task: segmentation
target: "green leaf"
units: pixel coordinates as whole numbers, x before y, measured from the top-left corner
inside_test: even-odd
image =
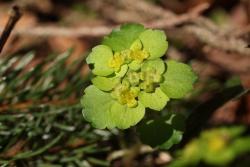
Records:
[[[136,71],[140,69],[141,67],[141,63],[135,60],[133,61],[129,64],[129,68],[134,71]]]
[[[125,76],[128,70],[128,65],[126,64],[124,65],[122,65],[120,71],[119,72],[115,72],[115,77],[117,78],[121,78]]]
[[[167,96],[171,98],[176,98],[176,99],[184,97],[185,95],[193,89],[193,85],[197,78],[197,77],[190,66],[183,63],[176,62],[176,61],[171,60],[167,62],[167,70],[164,74],[164,84],[163,82],[160,86],[163,92],[166,93]]]
[[[206,163],[211,165],[218,166],[222,166],[227,164],[232,161],[235,157],[233,156],[235,156],[233,150],[229,149],[227,149],[219,150],[215,152],[216,151],[211,151],[208,149],[206,153],[205,153],[203,158]]]
[[[114,78],[110,78],[98,76],[92,79],[93,86],[94,85],[99,89],[105,91],[109,91],[113,89],[120,81],[120,79],[118,78],[112,77]]]
[[[169,98],[167,96],[164,92],[162,92],[160,88],[156,88],[155,92],[151,93],[141,92],[139,95],[139,100],[144,106],[154,110],[161,111],[166,105],[169,100]]]
[[[248,135],[247,137],[237,138],[235,140],[231,145],[232,146],[230,146],[232,150],[233,150],[236,156],[238,156],[238,155],[246,152],[250,152],[250,138]]]
[[[171,136],[166,142],[159,146],[159,148],[167,150],[169,149],[174,145],[179,143],[180,142],[181,142],[183,134],[183,133],[182,131],[178,131],[174,129],[172,134]]]
[[[153,59],[161,57],[164,55],[168,47],[168,43],[166,39],[166,36],[164,32],[159,30],[153,30],[149,29],[141,33],[140,37],[139,37],[142,42],[144,49],[150,53],[150,55],[149,59]]]
[[[155,71],[160,74],[164,73],[165,69],[165,65],[164,61],[159,58],[157,58],[157,59],[145,61],[142,66],[141,68],[141,72],[142,71],[157,70]]]
[[[171,119],[168,119],[167,123],[171,124],[173,129],[173,132],[171,137],[166,142],[159,146],[159,148],[164,149],[169,149],[175,144],[179,144],[177,143],[181,142],[183,134],[185,127],[185,123],[186,119],[183,115],[179,114],[172,114],[170,118]]]
[[[137,107],[133,108],[130,108],[125,105],[120,104],[111,97],[110,93],[107,93],[102,91],[95,87],[96,86],[91,85],[85,89],[85,94],[81,100],[81,103],[83,107],[83,114],[86,120],[90,122],[91,122],[92,126],[93,126],[100,129],[109,128],[109,129],[117,127],[121,129],[125,129],[138,123],[143,117],[145,113],[145,109],[143,105],[139,103]]]
[[[122,69],[118,72],[115,72],[115,76],[113,77],[107,77],[97,76],[91,80],[93,84],[94,85],[99,89],[105,91],[110,91],[118,84],[119,84],[120,81],[123,76],[127,73],[128,69],[128,65],[124,65],[120,68]]]
[[[135,125],[144,117],[145,111],[145,107],[140,103],[138,103],[137,107],[131,108],[126,105],[121,105],[120,103],[116,102],[112,105],[111,109],[110,114],[111,119],[113,120],[116,126],[117,127],[121,129],[126,129],[130,127],[131,126]]]
[[[94,64],[94,69],[93,67],[92,72],[96,75],[102,76],[106,76],[112,74],[114,72],[113,68],[112,68],[108,66],[110,59],[112,59],[113,55],[112,50],[108,47],[104,45],[98,45],[92,49],[92,51],[88,56],[86,60],[88,64]]]
[[[169,124],[165,123],[164,119],[158,119],[156,120],[150,120],[141,124],[137,129],[137,133],[138,131],[141,140],[143,144],[146,144],[151,146],[154,147],[158,146],[162,144],[167,140],[170,139],[171,136],[173,132],[173,130]]]
[[[117,29],[113,30],[111,34],[105,37],[102,43],[105,45],[109,46],[113,51],[118,52],[127,49],[129,49],[132,44],[139,36],[145,30],[143,26],[139,24],[125,24],[120,27],[120,29]]]
[[[81,102],[81,103],[83,107],[83,115],[86,120],[90,122],[91,122],[92,126],[96,127],[97,128],[103,129],[107,127],[110,128],[114,128],[115,126],[111,120],[109,116],[110,109],[114,102],[113,98],[111,97],[109,93],[106,93],[102,91],[95,87],[96,86],[91,85],[85,89],[85,95],[82,97]]]
[[[139,134],[141,141],[145,144],[147,144],[153,147],[158,147],[162,149],[168,149],[172,147],[173,145],[178,143],[181,141],[184,128],[183,125],[185,121],[184,117],[178,114],[168,113],[166,116],[158,118],[158,119],[146,121],[141,124],[137,129],[137,131]]]

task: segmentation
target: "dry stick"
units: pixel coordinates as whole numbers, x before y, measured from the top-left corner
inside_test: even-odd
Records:
[[[238,38],[230,37],[224,38],[223,36],[215,35],[210,31],[207,30],[201,27],[189,25],[183,28],[183,30],[192,34],[196,37],[201,41],[207,44],[216,48],[223,49],[221,50],[227,51],[236,52],[242,55],[249,56],[250,56],[250,50],[246,48],[247,44],[245,41],[237,39]]]
[[[115,26],[110,26],[100,25],[102,26],[88,27],[80,27],[76,28],[52,26],[41,26],[29,28],[21,28],[14,31],[13,33],[20,35],[35,36],[53,36],[74,37],[81,37],[86,36],[97,37],[105,35],[111,32],[114,27],[115,29]],[[145,23],[146,26],[152,28],[164,28],[177,26],[177,25],[185,23],[196,18],[203,11],[208,8],[207,4],[203,4],[194,8],[189,14],[185,14],[177,16],[173,16],[169,18],[166,21],[166,18],[157,20],[149,23]],[[29,31],[26,30],[29,29]],[[0,30],[1,32],[1,27]]]
[[[9,19],[1,35],[0,42],[0,54],[2,50],[13,29],[16,24],[21,17],[22,15],[18,6],[13,6],[11,11]]]
[[[208,3],[204,3],[195,7],[188,13],[180,15],[173,16],[169,18],[166,18],[160,19],[151,23],[145,24],[148,26],[154,28],[167,28],[176,26],[187,22],[196,20],[203,11],[209,8],[209,4]]]
[[[211,45],[219,49],[231,51],[245,55],[249,55],[249,48],[245,47],[248,45],[244,41],[232,35],[228,36],[231,38],[225,37],[224,32],[216,31],[219,28],[206,19],[199,16],[200,13],[209,7],[209,4],[204,3],[200,5],[196,6],[190,11],[186,14],[180,15],[174,15],[168,19],[164,18],[149,23],[145,23],[146,27],[157,28],[170,28],[182,24],[189,22],[191,22],[196,26],[191,27],[187,25],[187,29],[200,40],[209,45]],[[79,37],[88,36],[97,37],[105,35],[109,33],[115,26],[107,26],[87,27],[71,28],[51,26],[40,26],[42,27],[37,27],[18,29],[12,32],[19,35],[38,36],[54,36],[75,37]],[[217,41],[223,41],[222,47]],[[206,33],[204,35],[201,31]],[[29,31],[26,30],[29,29]]]

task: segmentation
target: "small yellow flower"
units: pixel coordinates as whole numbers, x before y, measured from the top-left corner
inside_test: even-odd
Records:
[[[142,44],[140,40],[138,39],[131,45],[130,49],[134,51],[137,50],[141,50],[142,48]]]
[[[139,85],[140,87],[140,89],[145,90],[143,91],[150,93],[148,92],[153,92],[155,89],[153,83],[144,81],[145,82],[143,82]]]
[[[129,59],[135,60],[141,63],[143,60],[149,57],[149,53],[143,49],[141,48],[143,47],[141,42],[140,40],[136,40],[131,46],[130,48],[131,52],[128,56]]]
[[[121,104],[125,105],[125,104],[129,107],[136,107],[138,103],[136,99],[139,93],[139,88],[135,87],[129,87],[126,85],[122,85],[122,84],[118,86],[117,86],[113,92],[112,91],[113,97],[117,98],[117,99]]]
[[[210,150],[214,152],[218,151],[224,148],[226,144],[225,140],[220,136],[214,136],[208,140],[208,145]]]
[[[116,52],[111,60],[110,60],[108,65],[110,65],[108,66],[115,69],[115,71],[119,71],[122,65],[124,64],[125,58],[122,54],[117,52],[117,54]]]
[[[127,74],[127,78],[129,82],[130,82],[132,86],[137,86],[139,84],[140,80],[140,78],[139,73],[135,72],[130,72]]]
[[[130,58],[137,61],[141,63],[144,59],[148,58],[149,56],[148,52],[147,52],[144,50],[133,50],[129,56],[129,58]]]
[[[125,90],[127,91],[121,92],[120,96],[118,100],[119,100],[121,104],[127,104],[128,107],[133,107],[137,106],[137,100],[134,98],[136,98],[136,94],[130,90]]]

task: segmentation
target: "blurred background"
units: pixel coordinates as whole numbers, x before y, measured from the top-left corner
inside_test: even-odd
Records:
[[[249,135],[250,115],[250,95],[246,93],[250,86],[250,0],[91,0],[0,0],[0,31],[2,31],[9,17],[9,11],[14,4],[20,6],[23,14],[7,42],[0,56],[0,166],[40,166],[44,167],[71,166],[91,167],[96,166],[112,166],[116,167],[125,166],[168,166],[176,157],[176,150],[183,150],[193,138],[197,138],[202,130],[223,126],[230,127],[236,125],[242,125],[246,130],[240,137]],[[169,150],[154,149],[146,145],[135,146],[135,132],[130,130],[121,131],[116,129],[112,130],[105,130],[93,129],[83,118],[79,101],[85,87],[90,84],[89,68],[84,61],[92,47],[100,43],[103,37],[120,25],[129,22],[141,23],[149,28],[155,28],[164,30],[168,38],[169,48],[164,59],[173,59],[190,64],[199,77],[194,90],[184,100],[172,101],[162,113],[170,111],[193,116],[187,122],[185,134],[181,144],[176,145]],[[235,154],[231,160],[221,164],[228,166],[250,166],[249,155],[250,148],[243,154]],[[210,161],[206,161],[198,165],[209,166]],[[248,148],[250,143],[245,141],[244,148]]]

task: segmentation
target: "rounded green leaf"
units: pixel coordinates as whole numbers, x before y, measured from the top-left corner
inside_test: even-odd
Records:
[[[184,128],[178,129],[184,125],[185,120],[183,116],[179,114],[168,113],[168,114],[162,117],[157,118],[153,120],[144,121],[138,126],[137,131],[139,134],[141,141],[145,144],[147,144],[153,147],[157,147],[163,149],[168,149],[172,147],[173,145],[178,143],[181,141]]]
[[[110,111],[112,104],[113,106],[114,101],[110,94],[111,93],[107,93],[100,90],[96,87],[92,85],[85,89],[85,93],[81,100],[81,103],[83,107],[83,111],[82,112],[85,119],[91,123],[93,127],[101,129],[103,129],[107,127],[109,128],[113,128],[116,126],[115,125],[109,116]]]
[[[98,76],[92,79],[93,86],[94,85],[99,89],[103,90],[104,91],[109,91],[113,89],[120,81],[120,79],[118,78],[112,77],[114,78],[110,78]]]
[[[116,102],[112,105],[110,113],[110,117],[116,126],[117,127],[121,129],[126,129],[137,124],[144,116],[145,112],[145,107],[140,103],[138,103],[137,107],[131,108],[126,105],[121,105],[120,103]]]
[[[141,92],[139,95],[139,100],[144,106],[154,110],[160,111],[161,110],[164,108],[169,100],[169,99],[165,93],[161,91],[161,89],[160,88],[156,88],[155,92],[151,93]]]
[[[141,72],[142,71],[157,70],[155,71],[160,74],[164,73],[165,69],[165,65],[164,61],[159,58],[157,58],[157,59],[145,61],[142,66],[141,68]]]
[[[197,79],[197,77],[190,66],[183,63],[178,62],[171,60],[167,62],[167,70],[164,74],[164,82],[160,85],[161,89],[168,97],[172,98],[176,98],[176,99],[184,97],[185,95],[193,89],[193,85],[194,83]]]
[[[100,90],[96,87],[92,85],[85,89],[85,95],[81,98],[81,103],[83,107],[83,115],[87,121],[88,121],[96,128],[102,129],[107,128],[111,129],[117,127],[121,129],[125,129],[138,123],[143,117],[145,113],[145,109],[143,105],[139,103],[137,107],[131,108],[127,107],[126,105],[122,105],[116,101],[111,97],[110,93],[107,93]]]
[[[142,42],[143,46],[143,47],[146,51],[150,53],[150,55],[149,59],[153,59],[158,58],[164,55],[168,47],[168,43],[166,39],[166,36],[164,32],[159,30],[153,30],[149,29],[141,33],[139,37]]]
[[[93,67],[92,72],[96,75],[102,76],[106,76],[112,74],[114,72],[113,68],[112,68],[108,66],[110,59],[112,59],[113,55],[112,51],[108,46],[102,45],[98,45],[92,49],[92,51],[88,56],[86,60],[88,64],[92,64],[94,65],[94,69]]]
[[[162,119],[151,120],[144,122],[137,128],[137,132],[139,133],[140,139],[143,143],[144,144],[151,145],[149,146],[155,147],[159,146],[168,140],[169,140],[172,135],[173,131],[171,125],[167,124],[164,119],[160,118]]]
[[[118,29],[113,30],[111,34],[105,37],[102,43],[105,45],[109,46],[113,51],[118,52],[122,51],[123,50],[129,49],[130,47],[133,43],[145,29],[144,29],[143,25],[137,24],[127,24],[123,25]]]

